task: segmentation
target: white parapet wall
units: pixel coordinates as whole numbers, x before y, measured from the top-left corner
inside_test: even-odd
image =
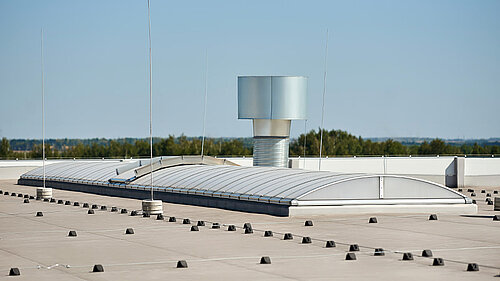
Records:
[[[444,157],[338,157],[322,158],[321,170],[343,173],[358,173],[402,175],[431,181],[451,187],[459,187],[496,188],[500,187],[500,158],[457,157],[448,156]],[[20,175],[35,168],[42,166],[42,160],[1,160],[0,165],[0,179],[18,179]],[[290,158],[290,167],[299,169],[318,170],[319,158]],[[254,161],[251,157],[224,158],[241,166],[252,166]],[[63,161],[76,161],[74,160],[47,160],[46,165]],[[104,161],[95,159],[91,160],[75,160],[78,161]]]
[[[23,174],[38,167],[42,166],[43,161],[39,160],[0,160],[0,180],[14,179],[18,179]],[[46,161],[46,165],[47,164],[55,163],[52,161]]]
[[[27,172],[37,168],[43,166],[43,160],[0,160],[0,180],[19,179],[21,175]],[[82,161],[86,162],[93,161],[91,162],[109,161],[105,159],[72,159],[58,159],[56,160],[48,160],[45,162],[47,166],[48,165],[56,163],[74,161]],[[117,159],[113,159],[110,161],[117,161]]]

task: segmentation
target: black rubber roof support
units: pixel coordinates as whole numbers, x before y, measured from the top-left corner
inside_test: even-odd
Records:
[[[125,234],[134,234],[135,233],[133,229],[134,228],[127,228],[125,232]]]
[[[355,253],[346,253],[345,260],[357,260]]]
[[[429,216],[429,220],[438,220],[437,214],[432,214]]]
[[[383,248],[376,248],[374,252],[374,256],[385,256],[385,252]]]
[[[333,240],[329,240],[328,242],[327,240],[325,247],[327,248],[331,248],[336,247],[336,245],[334,241]]]
[[[229,225],[227,230],[230,231],[236,231],[236,229],[235,225]]]
[[[423,250],[421,255],[424,257],[432,257],[433,255],[432,251],[428,249],[424,249],[426,250]]]
[[[271,260],[269,256],[263,256],[262,258],[261,256],[260,263],[261,264],[271,264]]]
[[[293,238],[293,237],[292,233],[285,233],[283,239],[284,240],[292,240]]]
[[[413,256],[412,253],[407,252],[409,253],[404,253],[403,256],[402,260],[405,261],[413,260]]]
[[[479,267],[477,263],[469,263],[467,267],[467,271],[479,271]]]
[[[349,251],[353,252],[354,251],[359,251],[359,247],[358,244],[351,244],[349,247]]]
[[[195,225],[191,226],[191,230],[189,231],[199,231],[199,230],[198,226],[193,226]]]
[[[264,237],[272,237],[273,236],[273,232],[270,230],[266,230],[264,233]]]
[[[70,232],[69,230],[68,236],[71,237],[76,237],[77,236],[77,232],[73,230],[71,230]]]
[[[188,265],[186,261],[184,260],[179,260],[177,263],[177,268],[188,268]]]
[[[433,262],[433,266],[444,266],[444,260],[441,258],[434,258]]]
[[[9,276],[19,276],[20,274],[20,272],[19,268],[11,268],[9,272]]]
[[[36,217],[42,217],[43,216],[43,212],[39,211],[36,213]]]
[[[312,243],[312,241],[310,237],[303,237],[302,240],[302,244],[308,244]]]
[[[313,221],[311,220],[306,220],[304,224],[304,226],[313,226]]]
[[[102,265],[100,264],[95,264],[93,268],[92,272],[104,272],[104,269]]]

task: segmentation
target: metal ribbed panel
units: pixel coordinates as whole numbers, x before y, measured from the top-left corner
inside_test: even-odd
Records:
[[[289,138],[258,138],[254,138],[253,163],[254,166],[261,166],[284,167],[284,168],[288,167]]]

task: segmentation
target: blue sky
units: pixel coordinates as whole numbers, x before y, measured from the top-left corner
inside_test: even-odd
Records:
[[[252,136],[251,121],[237,119],[237,75],[304,75],[309,77],[308,129],[320,127],[326,28],[330,31],[329,44],[325,128],[345,130],[364,137],[400,137],[483,138],[500,136],[500,1],[166,1],[152,0],[153,90],[154,136],[164,137],[170,134],[194,136],[201,135],[202,127],[205,63],[205,50],[208,51],[208,90],[207,135],[211,137],[228,136]],[[46,132],[47,138],[130,137],[148,137],[149,113],[147,30],[147,1],[0,1],[0,136],[11,138],[41,138],[41,119],[40,29],[44,27],[45,53]],[[292,125],[292,137],[304,131],[304,121],[294,121]]]

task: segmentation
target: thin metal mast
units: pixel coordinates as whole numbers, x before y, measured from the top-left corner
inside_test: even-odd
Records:
[[[148,0],[148,27],[149,49],[149,85],[150,107],[150,122],[149,126],[150,138],[150,182],[151,196],[151,200],[153,200],[153,149],[152,116],[152,67],[151,34],[151,29],[150,6],[150,0]]]
[[[324,121],[324,110],[325,100],[326,86],[327,70],[327,66],[328,46],[328,28],[326,31],[326,40],[325,55],[325,59],[324,63],[325,67],[324,72],[324,83],[322,101],[322,113],[320,131],[320,142],[319,161],[319,170],[321,170],[322,150],[323,131]]]
[[[46,186],[46,179],[45,158],[45,125],[44,104],[44,70],[43,49],[43,27],[41,30],[41,74],[42,82],[41,80],[42,96],[42,148],[43,168],[43,188],[47,187]]]
[[[303,167],[305,170],[306,166],[306,148],[307,132],[307,119],[305,119],[304,122],[304,143],[303,147],[304,163],[304,167]]]
[[[208,50],[206,50],[205,65],[206,66],[205,73],[205,84],[204,103],[204,107],[203,126],[202,144],[201,151],[201,155],[203,158],[204,152],[205,135],[206,125],[206,120],[207,102],[207,98],[208,92],[207,88],[208,78]]]

